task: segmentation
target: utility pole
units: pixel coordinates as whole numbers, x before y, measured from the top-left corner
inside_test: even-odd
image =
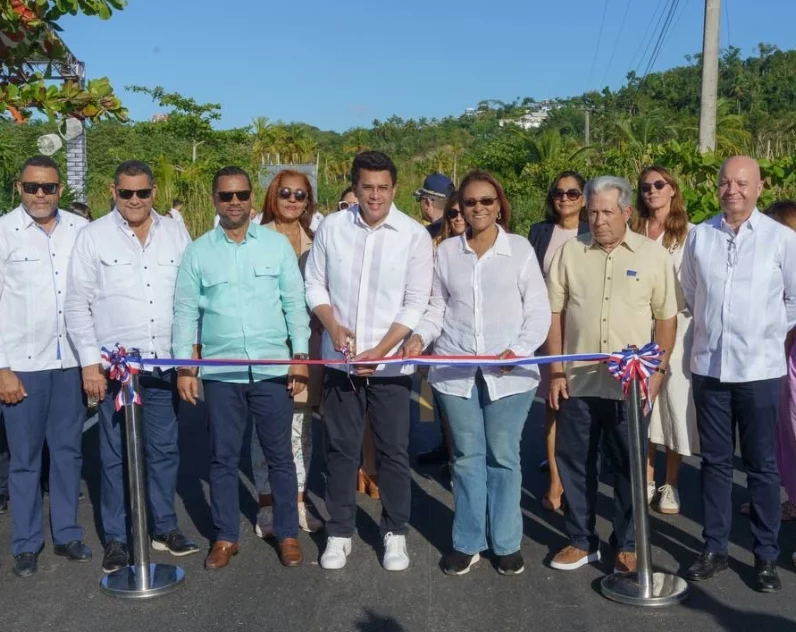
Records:
[[[591,109],[584,109],[585,117],[585,145],[588,146],[590,145],[590,119]]]
[[[705,12],[702,63],[702,76],[699,139],[699,149],[702,154],[714,151],[716,142],[716,122],[719,58],[720,10],[722,0],[705,0]]]

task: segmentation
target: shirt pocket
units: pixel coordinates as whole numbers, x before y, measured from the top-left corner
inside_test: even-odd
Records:
[[[280,267],[272,265],[258,265],[254,267],[254,288],[261,298],[265,295],[268,297],[275,296],[279,296],[279,281]]]
[[[124,290],[128,290],[135,286],[135,281],[133,263],[131,259],[123,254],[101,253],[99,258],[101,263],[101,282],[104,293],[114,294]]]
[[[174,288],[176,281],[180,263],[180,259],[172,253],[163,253],[158,256],[158,267],[159,277],[163,286],[170,288]]]
[[[625,270],[622,277],[619,281],[620,298],[622,303],[634,310],[639,310],[643,313],[648,313],[651,309],[653,280],[650,276],[634,270]]]

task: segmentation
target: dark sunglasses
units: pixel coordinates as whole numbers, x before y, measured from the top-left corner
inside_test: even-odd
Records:
[[[151,197],[153,189],[149,188],[145,189],[140,189],[136,190],[126,189],[117,189],[117,195],[121,198],[125,200],[130,200],[134,195],[141,199],[148,199]]]
[[[565,198],[571,201],[575,201],[581,198],[582,194],[580,190],[574,188],[565,190],[557,188],[553,190],[552,196],[554,200],[562,200]]]
[[[481,206],[488,207],[493,205],[498,199],[497,197],[485,197],[478,199],[474,199],[472,198],[463,200],[463,206],[470,208],[474,208],[477,204],[481,203]]]
[[[243,191],[220,191],[216,193],[220,201],[223,202],[228,203],[232,201],[233,197],[237,197],[238,200],[244,202],[249,200],[251,196],[251,190],[247,190]]]
[[[460,214],[463,218],[464,216],[464,212],[458,209],[449,209],[446,215],[447,219],[452,220],[456,219]]]
[[[640,186],[640,190],[644,193],[649,193],[652,189],[653,185],[658,192],[663,189],[667,184],[667,182],[663,180],[658,180],[653,183],[642,183]]]
[[[308,193],[302,189],[298,189],[294,190],[286,187],[281,187],[278,192],[279,198],[283,200],[289,200],[293,195],[297,202],[301,202],[305,201],[308,197]]]
[[[40,188],[46,195],[53,195],[58,191],[59,183],[48,183],[26,182],[22,182],[21,184],[23,191],[27,194],[36,194]]]

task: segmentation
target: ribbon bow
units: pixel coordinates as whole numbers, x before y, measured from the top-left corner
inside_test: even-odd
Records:
[[[622,384],[624,394],[626,398],[633,379],[638,379],[642,395],[646,402],[644,410],[645,414],[651,410],[652,404],[649,397],[648,386],[649,379],[656,367],[660,365],[663,352],[660,346],[652,341],[640,349],[636,347],[629,347],[622,351],[611,353],[608,359],[608,369],[612,376],[619,380]]]
[[[138,374],[142,369],[141,353],[136,349],[131,349],[129,353],[124,346],[117,344],[112,350],[102,346],[101,355],[104,367],[109,370],[109,378],[120,382],[121,386],[115,398],[115,408],[118,412],[122,407],[136,404],[141,405],[140,395],[133,387],[132,374]]]

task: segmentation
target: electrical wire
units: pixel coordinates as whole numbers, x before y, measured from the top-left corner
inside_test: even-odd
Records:
[[[594,72],[600,48],[605,22],[609,1],[610,0],[605,0],[598,35],[597,44],[592,62],[589,78],[589,84],[591,87]]]
[[[605,66],[603,74],[600,81],[600,86],[604,86],[606,77],[612,64],[621,39],[629,10],[631,4],[631,0],[627,0],[627,2],[617,35],[615,39],[614,46],[610,57],[607,66]]]

